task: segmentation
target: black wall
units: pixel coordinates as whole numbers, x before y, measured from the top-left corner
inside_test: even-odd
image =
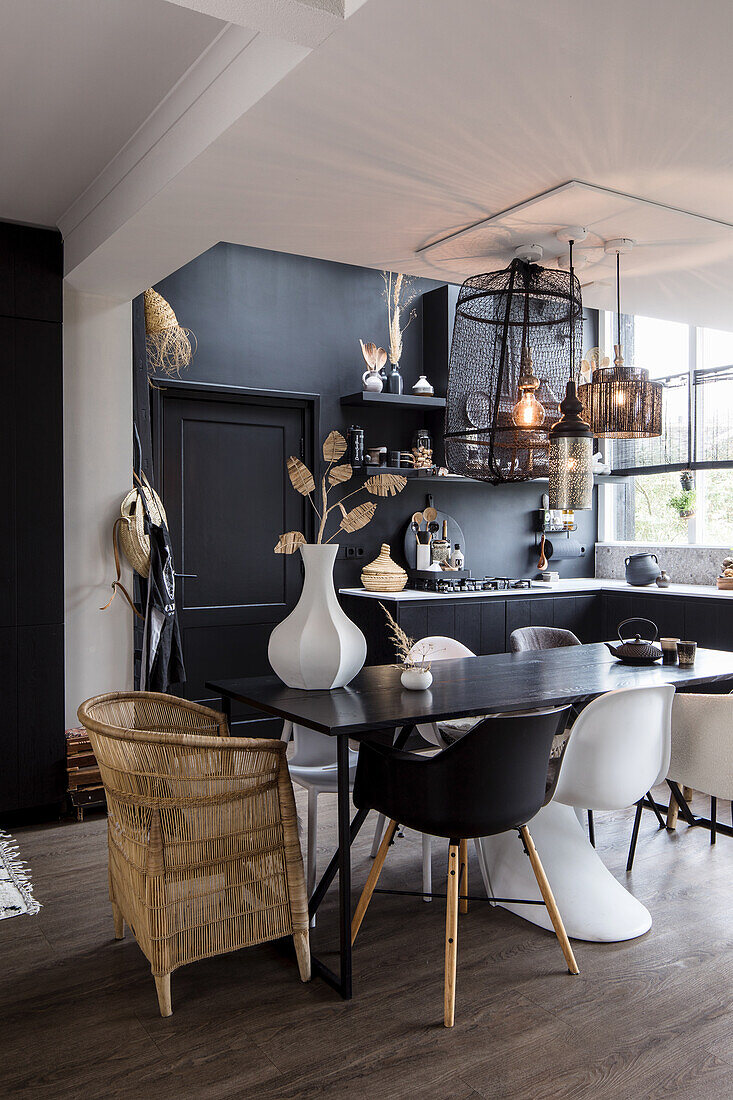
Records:
[[[0,223],[0,386],[3,397],[3,502],[0,508],[0,699],[3,705],[0,726],[0,812],[37,807],[60,801],[64,790],[63,509],[62,448],[62,243],[59,233]]]
[[[409,450],[413,431],[422,421],[421,415],[342,407],[340,396],[359,391],[364,367],[358,338],[387,346],[386,313],[379,271],[221,243],[158,284],[156,288],[171,304],[181,324],[193,330],[199,345],[191,366],[182,374],[183,380],[321,394],[321,435],[334,427],[344,432],[352,422],[365,428],[367,443]],[[494,486],[479,484],[416,484],[413,480],[399,497],[379,503],[375,519],[362,531],[343,540],[365,548],[362,562],[338,560],[336,580],[338,585],[358,584],[361,565],[375,557],[382,541],[390,542],[399,561],[405,524],[414,510],[425,508],[427,491],[433,493],[435,506],[454,515],[464,530],[468,566],[477,575],[534,576],[538,556],[533,537],[534,511],[538,508],[547,483]],[[423,310],[420,298],[416,300],[418,315],[406,331],[401,366],[407,392],[425,367],[438,394],[445,394],[445,355],[435,355],[434,324],[425,325],[430,347],[423,347]],[[588,548],[584,558],[559,564],[562,577],[593,575],[594,513],[579,514],[579,537]],[[421,295],[442,285],[428,280],[414,280]],[[592,332],[586,332],[584,346],[598,343]]]

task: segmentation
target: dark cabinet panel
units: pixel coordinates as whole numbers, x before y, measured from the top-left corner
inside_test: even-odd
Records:
[[[684,603],[684,638],[696,641],[702,647],[733,651],[733,607],[727,600],[705,599],[686,599]]]
[[[455,604],[450,601],[446,602],[437,601],[427,604],[427,635],[456,638],[455,615]]]
[[[17,696],[17,630],[13,627],[0,627],[0,698],[2,702],[2,722],[0,726],[0,811],[9,811],[19,808]]]
[[[17,227],[8,223],[0,223],[0,315],[8,317],[15,316],[14,268],[14,262],[15,244],[17,236]]]
[[[16,317],[53,322],[62,322],[62,309],[63,245],[60,233],[47,230],[16,227],[17,237],[14,259],[14,309]]]
[[[17,622],[22,625],[40,625],[63,622],[63,518],[62,371],[61,326],[43,322],[16,320],[15,352],[17,453],[16,467],[17,609]]]
[[[647,619],[657,626],[660,636],[681,637],[685,634],[685,600],[671,596],[654,596],[637,592],[604,593],[606,612],[606,635],[609,640],[617,637],[618,626],[626,619],[639,618]],[[717,603],[705,598],[700,598],[688,602],[705,605]]]
[[[530,602],[530,625],[535,626],[553,626],[555,621],[554,616],[554,610],[555,600],[552,598],[533,598]]]
[[[60,802],[65,792],[64,694],[64,625],[17,627],[18,741],[19,805],[25,808]]]
[[[416,641],[429,635],[428,621],[428,608],[426,604],[399,604],[399,616],[395,616],[399,624],[409,637]]]
[[[0,316],[0,390],[2,397],[4,414],[3,433],[3,501],[0,510],[0,626],[10,626],[16,623],[17,560],[16,537],[16,449],[17,427],[15,374],[14,364],[15,322]],[[0,236],[0,256],[2,248]]]
[[[574,597],[575,607],[575,619],[576,625],[573,629],[581,642],[585,644],[603,640],[602,599],[600,594],[591,594]],[[558,625],[556,612],[556,625]]]
[[[473,599],[464,599],[457,603],[455,609],[455,637],[477,655],[483,652],[481,628],[482,616],[481,610],[482,606],[479,602]]]
[[[480,654],[486,654],[504,652],[506,647],[507,607],[510,601],[493,598],[483,602],[481,606],[481,643]]]
[[[511,598],[506,601],[506,630],[505,647],[508,652],[509,648],[509,640],[512,632],[516,629],[522,628],[531,625],[531,615],[530,606],[532,601],[528,599],[521,599]]]

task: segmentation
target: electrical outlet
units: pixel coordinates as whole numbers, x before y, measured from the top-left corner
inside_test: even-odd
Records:
[[[345,555],[347,559],[356,559],[364,556],[364,547],[347,545],[345,548]]]

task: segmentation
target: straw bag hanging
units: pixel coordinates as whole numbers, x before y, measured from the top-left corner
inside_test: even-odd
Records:
[[[112,583],[113,594],[109,601],[101,610],[106,610],[111,604],[118,589],[120,589],[131,608],[140,619],[144,618],[136,608],[126,588],[121,582],[120,548],[135,572],[144,578],[148,578],[150,567],[150,540],[145,530],[145,503],[152,521],[157,524],[167,524],[167,517],[161,500],[143,472],[141,479],[134,475],[141,484],[127,493],[120,505],[120,515],[114,523],[112,533],[113,550],[116,570],[116,578]],[[144,495],[144,501],[140,498]]]

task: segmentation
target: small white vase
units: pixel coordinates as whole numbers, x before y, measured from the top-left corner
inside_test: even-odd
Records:
[[[268,658],[273,671],[289,687],[313,690],[338,688],[347,685],[364,665],[367,649],[364,634],[346,615],[339,604],[333,584],[333,567],[339,547],[335,544],[320,545],[304,544],[300,548],[305,567],[305,580],[300,600],[293,610],[273,631],[269,639]]]
[[[382,392],[383,388],[383,381],[377,370],[368,370],[362,375],[363,385],[363,389],[368,392]]]
[[[434,395],[434,387],[430,384],[425,375],[420,375],[417,381],[412,388],[412,392],[416,395],[430,396]]]
[[[401,672],[401,683],[403,687],[409,690],[425,690],[430,687],[433,681],[432,671],[415,668],[408,668]]]

